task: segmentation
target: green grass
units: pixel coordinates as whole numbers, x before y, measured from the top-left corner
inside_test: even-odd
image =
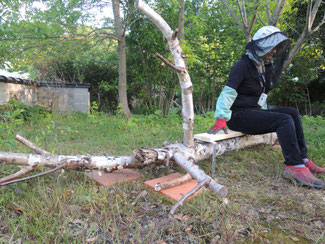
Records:
[[[111,188],[99,187],[82,172],[67,170],[24,182],[0,188],[0,243],[18,242],[31,243],[156,243],[163,240],[167,243],[209,243],[214,240],[223,243],[311,243],[317,242],[321,244],[324,239],[323,225],[325,216],[324,192],[297,186],[285,180],[281,176],[283,158],[280,150],[275,148],[270,150],[266,144],[226,154],[217,158],[216,179],[229,188],[228,203],[211,192],[206,192],[186,203],[177,210],[175,219],[168,219],[168,212],[174,203],[162,195],[152,191],[144,186],[144,181],[175,172],[184,172],[178,167],[150,166],[139,171],[145,176],[136,182],[117,185]],[[50,114],[36,120],[31,119],[15,127],[15,132],[27,138],[44,149],[53,153],[68,155],[82,154],[99,155],[106,153],[113,155],[130,155],[134,149],[142,147],[160,147],[164,141],[173,142],[182,140],[182,121],[177,113],[163,119],[158,113],[148,116],[135,116],[129,121],[122,117],[97,113],[90,116],[78,113],[73,115],[64,115]],[[312,118],[304,117],[303,122],[311,158],[320,165],[324,166],[325,122],[324,117]],[[214,123],[213,116],[196,116],[195,133],[204,132]],[[17,170],[14,166],[0,165],[0,178]],[[15,152],[30,153],[30,150],[16,141],[10,151]],[[198,163],[206,173],[211,174],[211,160]]]

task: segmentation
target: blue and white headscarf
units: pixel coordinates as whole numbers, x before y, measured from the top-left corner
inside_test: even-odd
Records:
[[[287,49],[287,48],[290,44],[290,40],[285,34],[280,31],[280,29],[274,26],[264,26],[257,31],[253,37],[252,41],[246,45],[246,53],[250,59],[254,60],[257,64],[261,64],[262,60],[262,57],[274,48],[277,47],[277,53],[280,53],[284,51],[283,48]]]

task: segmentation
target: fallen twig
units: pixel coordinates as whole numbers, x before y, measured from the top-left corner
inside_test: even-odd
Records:
[[[23,181],[28,180],[42,176],[52,173],[62,168],[66,167],[66,163],[61,163],[63,164],[58,165],[56,168],[48,170],[49,171],[44,172],[34,175],[27,177],[5,182],[0,184],[0,186],[4,186],[6,185],[15,183]]]
[[[19,171],[15,173],[0,179],[0,184],[3,184],[1,183],[9,181],[22,177],[24,175],[28,174],[29,173],[38,167],[36,166],[26,166],[28,167],[24,167]]]
[[[186,194],[184,194],[182,198],[172,207],[169,214],[173,216],[177,208],[183,204],[188,198],[192,196],[197,192],[203,187],[208,185],[210,183],[211,179],[212,178],[206,178],[203,182],[199,183],[190,191]]]

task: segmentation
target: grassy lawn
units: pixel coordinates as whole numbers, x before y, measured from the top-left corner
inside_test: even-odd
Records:
[[[323,243],[325,239],[324,225],[325,221],[325,191],[302,188],[282,178],[283,158],[280,148],[269,149],[269,145],[262,145],[226,154],[217,158],[216,179],[229,188],[229,196],[225,200],[210,192],[205,192],[179,208],[174,219],[168,219],[168,213],[174,202],[144,186],[143,181],[183,170],[175,166],[150,166],[139,171],[145,176],[136,182],[115,185],[111,188],[99,187],[82,172],[66,170],[42,177],[0,188],[0,243],[194,243]],[[92,115],[79,114],[65,115],[50,114],[19,123],[13,127],[10,133],[17,133],[27,138],[44,149],[53,153],[69,155],[81,154],[100,155],[104,153],[111,155],[130,155],[134,149],[142,147],[159,147],[164,141],[173,142],[182,140],[182,124],[177,112],[163,119],[159,113],[147,116],[136,115],[129,121],[120,116],[96,113]],[[303,120],[310,157],[321,166],[325,167],[325,119],[304,117]],[[214,122],[210,113],[205,116],[197,116],[195,122],[195,133],[206,131]],[[26,153],[32,153],[28,148],[8,137],[7,151]],[[14,166],[0,165],[0,178],[17,170]],[[198,164],[207,174],[211,174],[211,161],[203,161]]]

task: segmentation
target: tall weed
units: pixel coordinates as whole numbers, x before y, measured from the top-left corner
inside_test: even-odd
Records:
[[[23,119],[21,119],[21,114],[25,111],[22,109],[15,109],[13,105],[11,104],[6,105],[8,106],[3,106],[0,111],[0,147],[2,151],[11,150],[9,149],[14,148],[15,135],[17,127],[23,123]]]

